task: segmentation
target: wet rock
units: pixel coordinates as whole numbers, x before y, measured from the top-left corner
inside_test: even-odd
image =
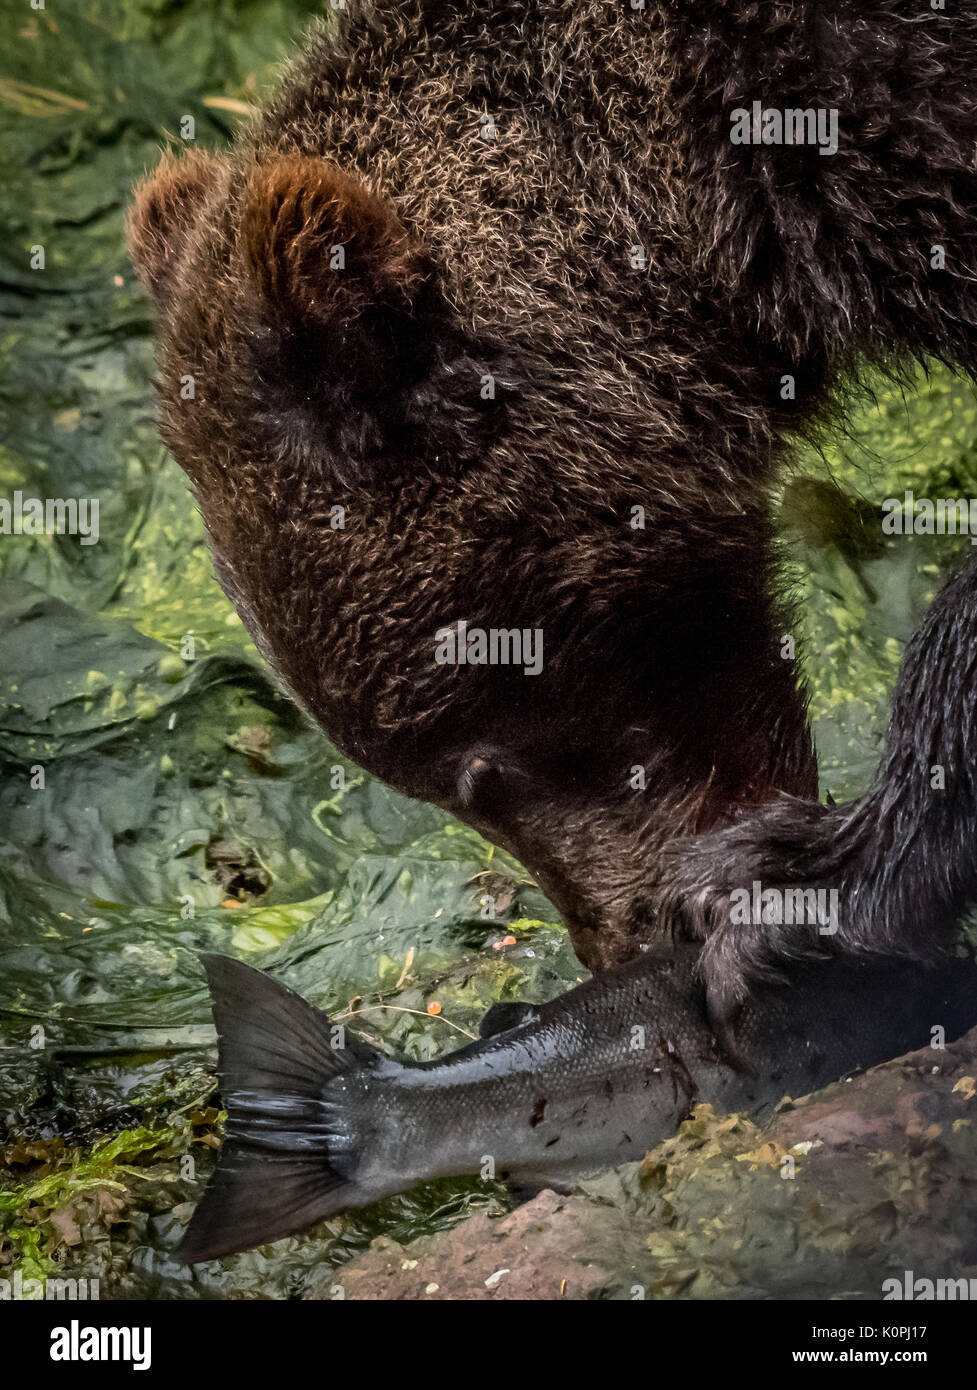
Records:
[[[369,1250],[322,1280],[311,1295],[315,1299],[528,1299],[585,1298],[599,1294],[616,1282],[629,1248],[635,1260],[643,1257],[642,1235],[631,1232],[625,1212],[611,1207],[601,1207],[583,1195],[561,1196],[548,1190],[500,1218],[478,1213],[458,1227],[402,1245],[386,1236],[373,1241]]]

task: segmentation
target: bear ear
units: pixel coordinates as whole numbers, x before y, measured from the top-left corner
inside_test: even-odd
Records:
[[[205,152],[191,151],[180,155],[166,154],[157,168],[136,186],[133,205],[128,218],[127,235],[130,254],[141,279],[157,300],[163,296],[181,257],[190,230],[205,199],[225,167],[222,161]]]
[[[324,327],[337,320],[349,322],[367,308],[406,308],[424,276],[420,257],[392,204],[329,160],[291,153],[258,165],[249,182],[244,202],[241,230],[243,254],[250,278],[271,318],[283,326]]]
[[[236,252],[245,294],[241,302],[244,342],[265,399],[275,402],[274,425],[278,438],[312,462],[327,456],[344,479],[360,478],[409,461],[461,466],[479,456],[501,431],[512,386],[509,363],[493,345],[469,340],[446,302],[437,270],[426,250],[402,222],[392,202],[327,159],[293,153],[266,156],[254,165],[242,195]]]

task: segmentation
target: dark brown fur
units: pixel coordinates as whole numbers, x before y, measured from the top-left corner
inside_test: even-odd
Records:
[[[972,368],[977,320],[976,19],[909,3],[651,3],[645,12],[593,0],[476,5],[458,0],[352,0],[333,31],[317,30],[274,102],[226,158],[165,165],[138,190],[131,226],[132,253],[158,303],[162,432],[194,485],[222,581],[266,655],[308,710],[351,757],[398,789],[448,808],[521,857],[565,915],[578,955],[593,969],[630,955],[667,926],[711,936],[703,963],[717,1008],[728,1008],[783,955],[820,949],[818,936],[730,929],[727,892],[762,868],[765,884],[823,883],[845,889],[848,914],[835,946],[911,950],[935,895],[918,886],[919,919],[890,930],[886,892],[873,897],[873,921],[857,918],[857,886],[873,876],[874,807],[818,809],[816,764],[793,669],[783,658],[769,494],[790,430],[816,422],[834,383],[861,356],[885,362],[929,354]],[[728,112],[751,103],[837,106],[842,146],[833,158],[808,147],[732,146]],[[434,633],[459,619],[481,628],[543,628],[546,665],[536,678],[510,666],[437,666]],[[951,919],[974,887],[971,850],[952,902]],[[948,270],[929,270],[931,243],[947,244]],[[904,773],[895,797],[916,803],[922,789]],[[329,269],[334,246],[346,247],[346,269]],[[781,399],[781,378],[796,379],[796,401]],[[931,682],[961,715],[943,674]],[[195,399],[180,399],[179,381],[194,376]],[[631,789],[633,767],[645,768],[645,791]],[[480,138],[485,115],[495,120],[497,139]],[[329,525],[334,506],[347,509],[344,529]],[[974,810],[962,792],[952,824]]]

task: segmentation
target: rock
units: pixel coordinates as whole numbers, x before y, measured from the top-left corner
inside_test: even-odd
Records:
[[[592,1297],[616,1281],[630,1247],[636,1260],[643,1255],[643,1236],[630,1230],[627,1215],[616,1208],[600,1206],[582,1195],[562,1196],[547,1189],[513,1211],[495,1219],[482,1211],[452,1230],[417,1239],[405,1246],[385,1236],[374,1240],[366,1252],[322,1280],[310,1296],[314,1299],[543,1299]]]

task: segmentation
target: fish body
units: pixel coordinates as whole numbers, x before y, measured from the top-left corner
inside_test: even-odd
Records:
[[[737,1026],[738,1064],[734,1066],[718,1047],[708,1025],[694,946],[611,969],[545,1005],[498,1005],[485,1017],[480,1040],[432,1062],[399,1062],[373,1048],[270,977],[227,957],[205,957],[220,1043],[219,1072],[228,1118],[224,1151],[177,1254],[186,1263],[215,1258],[291,1234],[331,1215],[406,1189],[425,1178],[486,1172],[519,1179],[549,1180],[636,1159],[672,1132],[697,1102],[762,1118],[785,1094],[800,1096],[844,1075],[928,1043],[938,1026],[950,1041],[977,1021],[977,964],[959,958],[928,969],[903,961],[850,966],[837,962],[808,966],[796,974],[792,988],[775,991],[745,1010]]]

